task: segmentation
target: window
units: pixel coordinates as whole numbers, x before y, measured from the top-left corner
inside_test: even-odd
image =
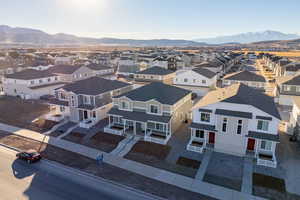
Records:
[[[257,125],[257,129],[260,130],[264,131],[268,131],[269,122],[267,121],[259,120]]]
[[[46,79],[49,81],[47,82],[51,82],[51,78]]]
[[[164,129],[164,125],[162,124],[156,123],[155,126],[156,130],[158,130],[163,131]]]
[[[196,83],[196,79],[193,79],[193,83]]]
[[[223,132],[227,132],[227,118],[223,118],[222,131]]]
[[[300,92],[300,87],[296,87],[296,92]]]
[[[188,79],[186,78],[184,78],[184,82],[188,82]]]
[[[62,99],[66,99],[66,97],[64,93],[62,91],[60,94],[60,98]]]
[[[58,77],[55,77],[55,81],[59,80],[58,79]]]
[[[285,86],[285,90],[288,91],[292,90],[291,89],[291,87],[289,86]]]
[[[43,83],[43,80],[41,79],[40,78],[39,83]]]
[[[203,122],[210,122],[210,114],[208,113],[201,113],[200,116],[200,120]]]
[[[202,130],[196,130],[195,133],[195,137],[200,138],[204,138],[204,131]]]
[[[32,86],[35,82],[34,81],[30,81],[30,83]]]
[[[121,108],[124,109],[129,109],[129,103],[124,101],[121,103]]]
[[[65,107],[64,106],[60,106],[60,111],[63,112],[65,111]]]
[[[93,111],[92,113],[92,117],[95,118],[96,118],[96,111]]]
[[[158,113],[158,106],[152,105],[150,105],[150,112],[153,113]]]
[[[242,130],[242,120],[238,120],[237,133],[237,134],[241,134]]]
[[[262,140],[261,143],[261,149],[262,149],[270,151],[272,147],[272,142],[270,141]]]
[[[202,80],[202,84],[206,84],[206,80]]]
[[[88,96],[83,96],[83,102],[84,104],[88,104]]]

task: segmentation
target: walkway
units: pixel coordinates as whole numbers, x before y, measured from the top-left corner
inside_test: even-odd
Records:
[[[46,136],[36,132],[25,129],[19,128],[0,123],[0,130],[13,133],[17,135],[44,142],[70,151],[75,152],[88,157],[94,159],[102,152],[104,156],[104,162],[117,167],[142,175],[146,177],[150,178],[182,188],[190,191],[202,194],[213,197],[218,199],[233,200],[239,200],[241,199],[246,200],[250,199],[252,200],[256,199],[258,200],[263,198],[258,197],[226,188],[219,186],[207,183],[200,180],[194,179],[184,176],[159,169],[133,161],[125,159],[121,157],[105,153],[98,150],[64,140],[57,139],[50,136]]]
[[[204,153],[204,157],[195,177],[195,179],[200,180],[202,181],[204,176],[206,172],[206,170],[208,166],[212,153],[212,151],[207,149],[206,149]]]
[[[243,174],[242,185],[241,191],[248,194],[252,194],[252,182],[253,166],[253,159],[248,157],[245,157],[244,160]]]

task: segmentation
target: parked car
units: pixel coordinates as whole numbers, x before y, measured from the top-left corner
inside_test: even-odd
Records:
[[[42,157],[41,157],[40,153],[36,152],[38,151],[33,150],[29,150],[27,151],[21,152],[16,154],[16,157],[19,159],[27,161],[27,163],[31,163],[39,161]]]

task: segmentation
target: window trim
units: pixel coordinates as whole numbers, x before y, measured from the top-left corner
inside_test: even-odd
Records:
[[[269,131],[269,121],[268,120],[264,120],[261,119],[257,120],[257,128],[256,126],[257,130],[266,132]],[[265,130],[264,131],[263,126],[264,128],[263,123],[267,123],[267,129]],[[262,129],[259,129],[259,124],[260,120],[262,123]]]
[[[202,112],[204,111],[200,112],[200,120],[201,122],[210,123],[211,119],[211,114],[207,112]],[[202,120],[202,116],[203,114],[206,115],[208,115],[208,121],[206,121]]]
[[[222,130],[222,133],[227,133],[227,129],[228,119],[227,117],[224,117],[222,121],[222,128],[221,126]],[[224,124],[225,126],[225,132],[224,129]]]

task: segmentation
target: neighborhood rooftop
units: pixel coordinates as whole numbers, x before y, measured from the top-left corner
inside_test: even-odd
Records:
[[[199,101],[195,106],[196,107],[202,107],[211,104],[219,102],[235,103],[240,104],[251,105],[277,118],[277,119],[281,119],[281,118],[274,102],[272,98],[266,95],[261,92],[246,85],[241,83],[237,83],[225,88],[221,88],[210,92]]]
[[[93,77],[86,79],[82,80],[72,83],[66,85],[61,88],[67,91],[70,91],[77,94],[92,95],[96,95],[111,91],[116,89],[125,87],[130,85],[130,84],[115,80],[110,80],[98,77]]]
[[[48,71],[40,70],[29,69],[22,71],[11,74],[9,74],[5,75],[6,78],[19,79],[23,80],[27,80],[43,78],[54,76],[56,76],[55,74],[51,73]]]
[[[191,70],[199,74],[209,78],[214,78],[212,77],[216,76],[216,73],[213,72],[205,68],[199,67],[200,68],[195,68]]]
[[[158,82],[154,82],[147,85],[141,87],[132,91],[131,91],[117,97],[119,97],[124,96],[132,100],[137,101],[144,101],[155,100],[163,104],[173,105],[177,102],[182,98],[191,93],[190,91],[180,88],[173,86],[168,85]]]
[[[174,71],[167,69],[157,66],[153,66],[155,67],[151,67],[142,71],[137,72],[136,74],[142,74],[157,75],[167,75],[173,73],[174,73]]]
[[[244,70],[246,71],[240,71],[235,73],[229,74],[224,77],[225,80],[238,80],[247,81],[262,82],[266,82],[266,79],[264,77],[253,72],[248,71]]]

